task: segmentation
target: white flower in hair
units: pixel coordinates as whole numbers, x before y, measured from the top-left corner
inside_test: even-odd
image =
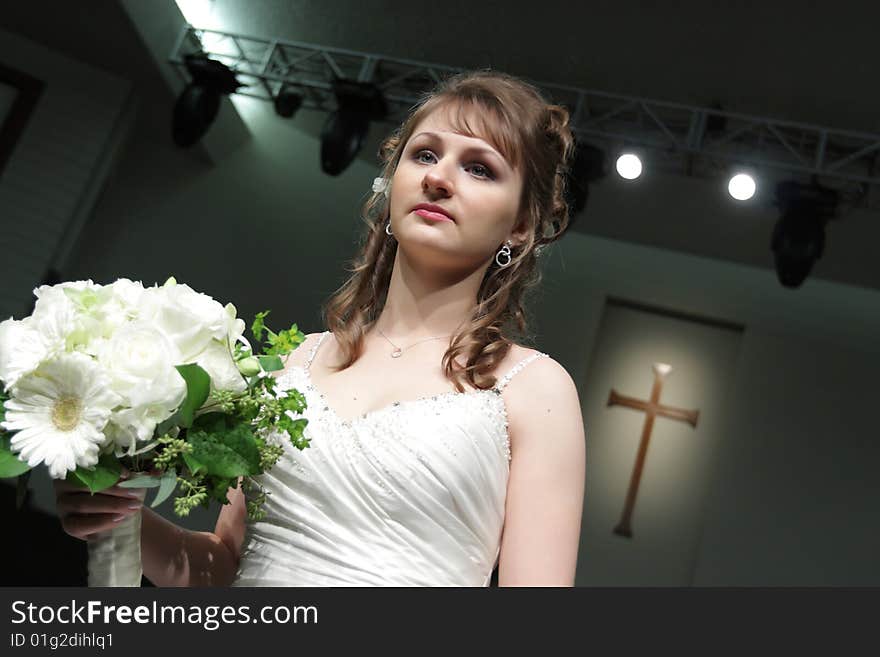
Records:
[[[373,180],[372,191],[375,193],[383,193],[387,199],[389,196],[389,182],[387,178],[378,177]]]

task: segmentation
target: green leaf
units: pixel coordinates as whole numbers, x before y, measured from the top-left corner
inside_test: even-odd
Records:
[[[261,355],[257,357],[262,369],[267,372],[278,371],[283,369],[284,365],[280,357],[276,355],[267,356]]]
[[[13,452],[10,446],[11,440],[11,436],[4,434],[0,434],[0,478],[8,478],[18,476],[30,470],[30,466],[25,462],[20,460],[16,453]]]
[[[206,488],[208,496],[208,500],[213,500],[221,505],[225,505],[229,503],[227,498],[229,488],[235,488],[237,484],[237,478],[213,477],[205,481]]]
[[[199,463],[204,464],[207,475],[217,475],[225,477],[259,474],[260,456],[255,437],[249,427],[244,424],[240,424],[218,433],[208,433],[202,430],[190,431],[188,438],[193,447],[192,455]]]
[[[177,474],[174,469],[170,469],[163,474],[161,478],[161,483],[155,498],[151,505],[151,509],[156,507],[168,498],[175,489],[177,485]]]
[[[67,482],[86,486],[93,494],[116,484],[120,477],[121,465],[113,454],[104,454],[99,457],[99,462],[91,470],[80,467],[67,475]]]
[[[191,429],[200,429],[208,433],[222,432],[236,424],[233,419],[225,413],[219,412],[210,412],[201,415],[195,419],[192,425]]]
[[[162,436],[168,432],[171,427],[180,425],[181,419],[179,410],[167,419],[158,425],[155,432],[155,436]]]
[[[268,341],[271,345],[270,348],[265,350],[266,355],[284,355],[288,354],[300,345],[305,339],[305,334],[300,331],[295,323],[289,330],[283,330],[276,334],[269,331]]]
[[[262,312],[257,313],[253,322],[251,329],[257,343],[262,342],[262,335],[265,328],[264,319],[272,311],[267,310]]]
[[[119,482],[118,486],[125,488],[152,488],[160,486],[160,478],[156,476],[147,475],[143,475],[131,479]]]
[[[187,396],[178,411],[181,426],[188,427],[192,426],[195,412],[204,404],[210,392],[210,377],[206,371],[197,364],[176,365],[177,370],[185,380],[187,387]]]
[[[206,466],[190,454],[185,453],[181,455],[183,459],[190,471],[193,476],[199,473],[207,470]]]

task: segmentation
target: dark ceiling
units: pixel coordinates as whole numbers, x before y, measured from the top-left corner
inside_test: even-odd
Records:
[[[880,134],[880,86],[876,74],[876,28],[880,14],[879,3],[699,1],[571,3],[546,0],[531,4],[493,1],[429,3],[352,0],[190,0],[208,11],[205,26],[261,37],[274,37],[467,68],[488,66],[535,80],[698,105],[719,101],[728,110]],[[637,189],[610,177],[594,188],[586,214],[577,219],[578,231],[760,267],[772,267],[769,240],[776,213],[768,202],[736,206],[715,184],[673,176],[647,177]],[[0,26],[91,64],[132,80],[143,92],[169,94],[118,0],[67,2],[32,0],[3,4]],[[826,253],[813,272],[817,278],[880,289],[880,267],[872,251],[880,236],[880,212],[854,209],[829,228]]]

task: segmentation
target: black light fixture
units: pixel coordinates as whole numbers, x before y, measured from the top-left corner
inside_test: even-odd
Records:
[[[709,112],[706,116],[705,125],[705,132],[714,137],[718,137],[726,130],[728,121],[726,116],[722,114]],[[715,101],[710,104],[710,109],[720,112],[725,111],[722,105],[719,101]]]
[[[284,118],[292,118],[301,106],[303,102],[303,96],[299,93],[289,86],[283,86],[274,99],[274,107],[277,114]]]
[[[583,211],[589,198],[589,189],[590,183],[599,180],[607,175],[607,158],[604,150],[592,144],[575,140],[574,151],[566,182],[566,201],[571,209],[570,214],[572,218]]]
[[[771,245],[774,254],[777,277],[782,285],[792,288],[798,288],[810,273],[813,265],[823,254],[825,242],[825,224],[835,215],[839,194],[834,190],[823,187],[814,182],[808,185],[792,181],[783,181],[776,186],[776,203],[782,214],[774,229]]]
[[[219,107],[221,94],[234,93],[240,86],[248,86],[238,82],[233,71],[221,62],[210,59],[203,53],[185,55],[184,59],[186,67],[192,79],[177,99],[173,112],[172,135],[175,144],[182,148],[190,147],[199,141],[206,132],[216,117]]]
[[[335,80],[332,86],[336,96],[338,109],[329,115],[323,126],[321,136],[321,169],[329,175],[337,176],[347,168],[357,154],[369,129],[370,121],[383,119],[387,113],[387,107],[380,90],[374,84],[343,80]]]

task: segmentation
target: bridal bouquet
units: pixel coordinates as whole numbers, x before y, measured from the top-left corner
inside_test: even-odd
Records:
[[[258,344],[267,332],[267,347],[257,354],[244,336],[245,322],[235,316],[237,310],[170,278],[164,285],[146,288],[139,282],[122,278],[105,287],[89,281],[68,282],[34,289],[37,300],[32,315],[21,320],[8,319],[0,324],[0,477],[18,476],[43,463],[53,478],[64,478],[95,493],[115,485],[141,489],[157,488],[154,508],[177,490],[174,512],[185,517],[196,505],[227,504],[227,490],[238,486],[255,491],[248,503],[248,517],[259,520],[267,496],[252,478],[270,469],[284,452],[277,432],[286,432],[295,447],[305,449],[305,399],[297,390],[275,390],[276,379],[267,373],[283,369],[282,358],[305,339],[295,325],[276,334],[263,324],[268,311],[257,314],[251,329]],[[89,585],[141,585],[140,514],[133,514],[114,529],[89,538]],[[134,474],[120,483],[123,466]]]

